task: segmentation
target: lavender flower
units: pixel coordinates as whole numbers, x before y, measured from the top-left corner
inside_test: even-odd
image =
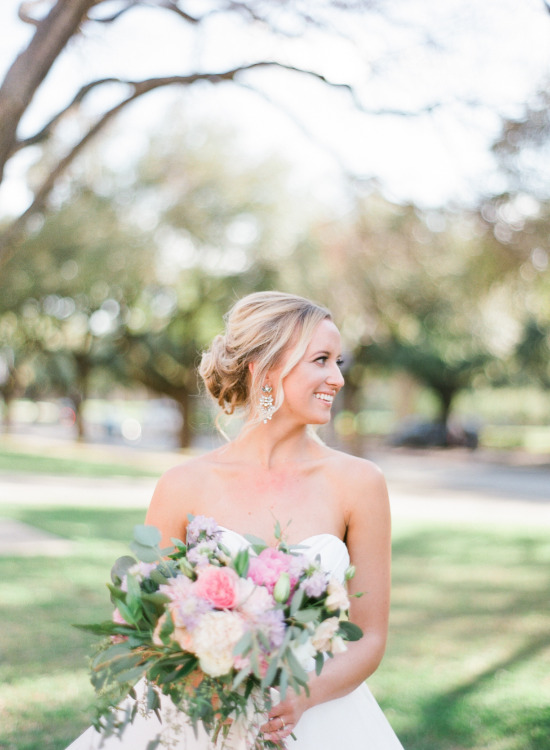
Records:
[[[217,540],[217,539],[221,533],[221,530],[216,523],[215,519],[200,515],[194,517],[187,527],[187,546],[195,546],[199,541],[208,540]]]
[[[284,612],[280,609],[269,610],[257,617],[256,624],[259,630],[263,632],[269,641],[272,648],[277,648],[282,644],[284,637],[285,631]]]
[[[174,621],[177,627],[183,627],[192,632],[197,626],[202,615],[212,610],[212,605],[207,601],[193,596],[186,599],[178,601],[172,610]]]
[[[291,579],[298,580],[305,571],[311,564],[309,559],[305,555],[301,554],[299,555],[292,555],[291,558],[288,569],[288,572]]]
[[[326,591],[328,582],[326,574],[322,571],[316,570],[300,584],[300,588],[304,591],[307,596],[311,598],[316,598],[321,596]]]

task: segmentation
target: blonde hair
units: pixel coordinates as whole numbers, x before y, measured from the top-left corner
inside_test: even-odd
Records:
[[[225,316],[226,333],[215,337],[209,350],[203,353],[199,371],[207,390],[225,414],[232,415],[238,409],[243,409],[252,423],[260,421],[258,404],[268,372],[279,365],[286,354],[291,350],[278,382],[272,384],[275,394],[274,408],[278,410],[284,399],[282,380],[302,358],[317,326],[323,319],[333,319],[329,310],[303,297],[275,291],[252,293],[238,301]]]

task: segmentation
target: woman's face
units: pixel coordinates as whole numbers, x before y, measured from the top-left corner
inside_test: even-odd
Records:
[[[311,340],[303,357],[297,364],[283,379],[285,399],[278,413],[296,418],[301,424],[323,424],[329,422],[333,398],[344,385],[344,379],[340,370],[341,361],[341,338],[337,326],[330,320],[325,318],[315,329]]]

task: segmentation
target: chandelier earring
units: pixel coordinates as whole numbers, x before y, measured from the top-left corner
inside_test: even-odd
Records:
[[[269,419],[270,421],[275,410],[273,403],[275,402],[272,395],[273,387],[267,384],[262,387],[262,394],[259,399],[260,415],[263,421],[265,425]]]

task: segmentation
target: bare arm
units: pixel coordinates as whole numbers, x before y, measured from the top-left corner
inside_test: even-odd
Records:
[[[371,464],[361,461],[352,476],[346,474],[342,489],[343,493],[350,498],[348,509],[348,528],[346,540],[352,562],[356,567],[356,574],[350,584],[350,593],[364,592],[362,598],[351,598],[350,620],[362,628],[364,635],[359,641],[348,644],[348,651],[327,661],[320,676],[312,674],[309,681],[310,695],[291,696],[270,711],[271,721],[264,725],[266,732],[277,732],[272,739],[279,739],[288,735],[299,719],[304,710],[314,705],[340,697],[352,691],[377,669],[385,649],[388,625],[390,592],[391,525],[387,491],[385,481],[380,471]],[[279,717],[283,717],[287,730],[280,732],[282,723]]]

